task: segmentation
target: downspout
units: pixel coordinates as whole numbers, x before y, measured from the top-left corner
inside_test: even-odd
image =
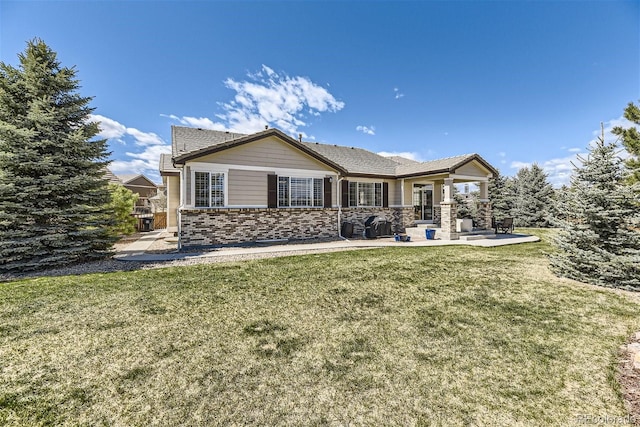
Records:
[[[341,229],[342,201],[341,182],[342,182],[344,178],[339,176],[338,174],[337,187],[337,195],[336,199],[338,200],[338,209],[337,222],[338,236],[339,238],[344,240],[348,240],[347,238],[341,235]]]
[[[178,241],[178,246],[177,244],[178,252],[182,250],[181,215],[182,208],[184,207],[185,194],[185,190],[186,182],[184,178],[184,173],[185,169],[183,164],[183,166],[180,170],[180,204],[177,209],[177,219]]]

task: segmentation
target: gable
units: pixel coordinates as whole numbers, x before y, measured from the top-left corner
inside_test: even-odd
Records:
[[[453,172],[453,174],[458,175],[468,176],[475,177],[480,177],[484,178],[493,173],[485,167],[478,161],[475,159],[456,168]]]
[[[274,136],[268,136],[264,138],[220,151],[214,153],[191,159],[196,162],[236,165],[258,167],[313,170],[333,170],[332,168],[291,145]]]
[[[127,187],[128,186],[144,187],[157,188],[156,184],[151,181],[143,175],[141,175],[131,180],[126,182]]]

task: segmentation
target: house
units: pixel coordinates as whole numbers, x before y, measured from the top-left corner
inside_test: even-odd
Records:
[[[178,232],[181,246],[214,245],[277,239],[297,239],[338,236],[343,222],[352,222],[356,233],[362,233],[366,219],[372,215],[383,216],[390,220],[395,231],[421,223],[440,223],[443,238],[456,239],[456,204],[453,198],[453,185],[472,181],[480,187],[480,228],[491,227],[491,207],[488,198],[488,180],[498,172],[477,153],[424,162],[400,158],[388,158],[360,148],[308,142],[293,138],[277,129],[269,129],[249,135],[187,127],[172,126],[172,155],[161,155],[160,171],[167,194],[168,228]]]
[[[152,206],[149,199],[157,194],[157,185],[143,174],[122,174],[117,176],[121,181],[123,186],[139,196],[135,206],[136,211],[146,211],[151,212]]]

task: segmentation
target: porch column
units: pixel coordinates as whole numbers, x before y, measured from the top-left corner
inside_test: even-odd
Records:
[[[489,199],[488,192],[488,182],[479,182],[480,194],[478,212],[478,228],[483,229],[490,229],[492,224],[492,214],[491,203]]]
[[[453,197],[453,178],[447,178],[444,180],[443,191],[444,189],[443,199],[440,205],[441,207],[441,235],[444,240],[456,240],[460,237],[456,230],[457,205]]]

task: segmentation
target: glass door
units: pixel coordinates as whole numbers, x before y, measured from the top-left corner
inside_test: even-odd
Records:
[[[433,184],[413,184],[413,191],[414,219],[418,221],[433,221]]]

